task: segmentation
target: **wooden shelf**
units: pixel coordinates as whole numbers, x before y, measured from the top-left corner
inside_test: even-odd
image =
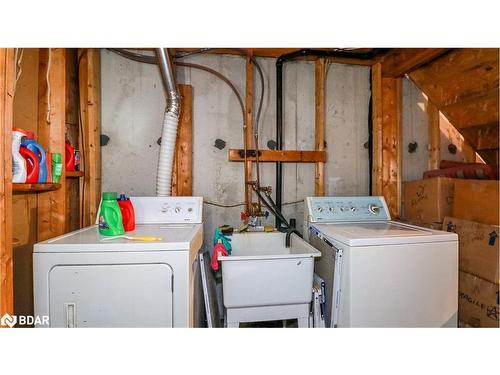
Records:
[[[13,192],[31,192],[35,193],[39,192],[52,191],[57,190],[61,188],[61,184],[57,183],[43,183],[37,184],[18,183],[14,183],[12,184],[13,188],[12,187]]]
[[[66,171],[66,178],[79,178],[84,176],[84,172],[82,171]]]

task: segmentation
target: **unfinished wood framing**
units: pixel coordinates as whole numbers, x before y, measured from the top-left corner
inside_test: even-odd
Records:
[[[406,74],[411,72],[441,56],[449,51],[449,49],[441,48],[413,48],[409,49],[397,49],[383,56],[382,61],[382,77],[395,78],[402,77]]]
[[[402,84],[400,79],[386,78],[382,78],[382,136],[383,140],[382,151],[382,192],[385,198],[390,212],[393,219],[399,219],[401,210],[401,123],[402,101]]]
[[[6,313],[13,314],[14,310],[13,301],[13,270],[12,237],[12,180],[11,139],[12,129],[14,85],[15,75],[15,63],[14,59],[15,53],[14,49],[10,49],[0,48],[0,163],[0,316]]]
[[[61,189],[42,193],[38,194],[38,242],[66,233],[66,223],[65,170],[64,166],[65,144],[66,82],[66,58],[65,49],[57,48],[40,49],[39,67],[38,141],[48,153],[61,153],[63,164],[62,173],[60,180]]]
[[[181,108],[177,133],[176,147],[174,157],[174,164],[172,178],[172,196],[192,196],[192,143],[193,139],[192,126],[192,104],[193,100],[192,93],[192,86],[188,85],[178,85],[181,98]]]
[[[254,66],[249,54],[246,59],[245,101],[245,122],[246,142],[246,148],[250,150],[253,146],[253,104],[254,94],[253,96],[254,88]],[[250,212],[252,205],[252,190],[249,185],[245,183],[245,194],[246,212]],[[251,160],[247,160],[246,171],[246,182],[252,181],[253,163]]]
[[[80,97],[80,107],[82,126],[82,145],[81,150],[83,165],[83,169],[85,174],[82,192],[83,202],[83,226],[92,225],[95,221],[100,200],[101,190],[100,142],[100,49],[83,49],[79,51],[80,59],[79,67]]]
[[[287,150],[259,150],[259,162],[268,162],[303,163],[316,163],[320,162],[324,163],[326,160],[326,151],[309,151]],[[236,162],[244,162],[243,149],[229,149],[229,161]],[[249,156],[246,160],[255,161],[255,156]],[[255,150],[248,150],[249,153],[255,153]]]
[[[492,90],[498,87],[498,78],[499,64],[498,49],[472,48],[467,48],[453,51],[437,59],[430,64],[409,74],[411,78],[424,93],[439,107],[454,104],[469,98],[479,97]]]
[[[498,164],[497,139],[487,144],[486,148],[478,143],[480,139],[484,141],[479,135],[487,128],[499,128],[499,49],[489,48],[468,48],[454,50],[436,59],[431,63],[411,73],[410,77],[419,88],[427,95],[429,99],[446,118],[452,126],[456,128],[465,139],[464,143],[470,145],[474,153],[467,159],[476,159],[475,152],[486,162],[493,164]]]
[[[456,128],[460,129],[469,127],[485,125],[498,123],[499,115],[499,96],[498,87],[486,93],[481,98],[474,98],[451,105],[441,107],[441,111],[450,119],[453,119],[453,124]]]
[[[382,183],[383,179],[382,172],[383,164],[382,145],[383,141],[382,134],[383,119],[382,108],[382,72],[380,63],[377,63],[372,66],[371,76],[372,98],[372,138],[373,142],[372,161],[372,195],[382,195]]]
[[[216,48],[211,50],[206,53],[216,54],[239,55],[248,55],[250,54],[256,57],[261,57],[276,58],[282,55],[299,51],[302,48]],[[370,66],[376,62],[372,59],[362,59],[346,57],[325,57],[326,61],[330,62],[355,65]],[[315,56],[306,56],[302,57],[298,57],[295,61],[314,61],[318,58]],[[192,52],[199,49],[195,48],[179,48],[174,49],[176,53],[181,52]],[[360,53],[370,51],[370,48],[363,48],[356,51]],[[320,50],[329,50],[326,48],[317,48]]]
[[[320,58],[315,63],[315,151],[324,151],[325,147],[325,89],[326,63],[324,58]],[[325,162],[319,162],[315,164],[315,196],[325,196],[324,179]]]
[[[400,79],[382,77],[382,65],[378,63],[372,67],[372,119],[373,127],[372,131],[373,147],[372,186],[372,195],[383,195],[386,200],[391,216],[396,219],[400,217],[401,199],[401,122],[402,100],[402,84]]]
[[[428,122],[428,170],[438,169],[441,157],[440,156],[441,133],[440,128],[440,117],[439,110],[435,104],[428,100],[426,108],[427,112]]]

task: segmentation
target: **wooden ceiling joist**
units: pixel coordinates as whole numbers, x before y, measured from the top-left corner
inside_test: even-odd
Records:
[[[205,52],[212,54],[240,55],[243,53],[258,57],[277,58],[282,55],[287,54],[301,50],[303,48],[237,48],[233,49],[229,48],[215,48]],[[361,59],[353,57],[325,57],[325,60],[329,62],[357,65],[370,66],[375,62],[374,59]],[[173,50],[176,53],[193,52],[200,49],[198,48],[177,48]],[[315,61],[319,57],[311,56],[298,57],[297,60],[308,61]],[[370,52],[372,48],[359,48],[352,52],[361,53]],[[319,50],[332,50],[332,48],[316,48]]]
[[[499,111],[499,97],[498,88],[489,91],[486,95],[463,102],[459,102],[455,104],[441,107],[441,110],[455,127],[459,129],[490,124],[496,124],[498,127]]]
[[[473,145],[476,151],[493,150],[499,148],[499,128],[497,123],[487,125],[460,129],[460,133]]]
[[[381,61],[382,67],[382,76],[385,78],[394,78],[401,77],[411,72],[445,54],[450,51],[449,49],[443,48],[409,48],[404,49],[396,49],[383,56]]]
[[[486,67],[492,64],[498,63],[498,49],[494,48],[468,48],[466,49],[455,49],[450,51],[445,55],[433,61],[432,63],[420,68],[419,71],[422,75],[426,77],[429,82],[440,83],[448,81],[451,77],[466,73],[482,67]]]
[[[490,49],[486,49],[486,51],[474,49],[463,49],[458,51],[454,51],[436,60],[432,63],[411,73],[410,77],[429,98],[440,107],[451,105],[474,98],[478,98],[490,92],[491,90],[498,89],[499,79],[499,71],[498,50],[496,50],[496,56]]]

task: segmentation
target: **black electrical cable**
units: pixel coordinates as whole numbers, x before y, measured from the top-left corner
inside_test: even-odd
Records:
[[[276,136],[277,150],[282,150],[283,144],[283,66],[285,62],[293,60],[300,57],[310,56],[319,57],[331,57],[354,58],[365,60],[371,59],[384,52],[388,51],[388,49],[373,49],[368,52],[355,52],[355,50],[349,49],[320,50],[314,49],[302,49],[291,53],[280,56],[276,61]],[[282,206],[282,187],[283,177],[282,162],[276,162],[276,204],[279,210]],[[279,230],[281,225],[279,217],[276,221],[275,227]]]

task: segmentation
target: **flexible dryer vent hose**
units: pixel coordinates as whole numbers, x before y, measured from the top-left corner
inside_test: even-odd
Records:
[[[171,196],[171,186],[174,157],[180,109],[180,96],[177,90],[173,69],[168,50],[159,48],[156,51],[162,77],[167,95],[167,107],[165,111],[163,123],[161,143],[160,147],[157,174],[156,192],[158,196]]]
[[[157,174],[157,183],[156,188],[157,196],[171,196],[171,186],[173,166],[177,131],[178,121],[178,117],[174,114],[168,111],[165,111],[163,125],[161,143],[160,147]]]

